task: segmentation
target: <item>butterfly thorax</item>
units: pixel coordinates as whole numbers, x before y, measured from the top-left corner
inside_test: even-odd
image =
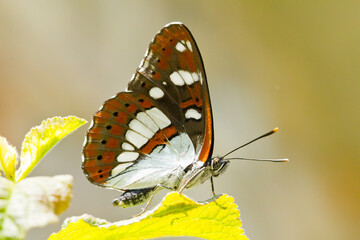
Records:
[[[204,163],[199,162],[201,161],[196,161],[188,166],[188,167],[184,169],[185,175],[184,175],[182,183],[184,184],[188,179],[192,179],[191,180],[186,186],[186,188],[190,188],[200,183],[202,183],[209,179],[211,176],[216,177],[220,175],[220,174],[224,172],[228,165],[229,161],[224,159],[220,157],[213,157],[215,158],[210,158]],[[194,175],[196,175],[198,171],[202,171],[196,176]]]

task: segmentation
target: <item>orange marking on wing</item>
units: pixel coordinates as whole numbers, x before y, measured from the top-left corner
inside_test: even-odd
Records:
[[[172,55],[172,49],[169,47],[167,42],[168,40],[161,35],[157,35],[155,39],[155,42],[159,45],[153,44],[151,45],[150,49],[154,52],[160,53],[162,55],[167,59],[170,59]]]
[[[166,45],[166,41],[167,41],[165,37],[162,35],[157,35],[155,41],[156,42],[160,45],[162,45],[160,46]]]
[[[114,135],[117,135],[118,136],[123,134],[124,130],[124,128],[120,126],[116,125],[113,125],[111,129],[110,128],[110,133]]]
[[[101,135],[102,134],[91,132],[90,133],[91,129],[88,133],[88,137],[91,139],[96,140],[96,139],[100,139]]]
[[[202,149],[199,156],[199,160],[203,162],[206,162],[209,156],[210,151],[212,142],[212,121],[210,105],[209,103],[204,105],[207,106],[205,110],[205,118],[206,116],[205,123],[206,121],[205,132],[204,143],[202,147]],[[210,99],[205,100],[208,102],[209,100]]]
[[[167,47],[166,47],[162,49],[163,54],[167,59],[171,59],[173,50],[171,48]],[[166,50],[163,50],[164,49]]]
[[[186,101],[180,103],[180,107],[183,109],[196,104],[195,100],[194,99],[190,99]]]
[[[88,179],[89,177],[93,182],[103,184],[104,181],[110,176],[110,172],[106,172],[104,173],[98,174],[94,174],[88,175]],[[102,179],[101,177],[102,175]]]
[[[123,93],[119,93],[116,97],[116,99],[119,99],[117,100],[123,103],[129,103],[129,100],[132,101],[134,100],[134,98],[130,93],[126,92],[121,92]]]
[[[111,114],[108,112],[102,111],[97,112],[94,116],[94,120],[95,118],[98,122],[99,120],[99,123],[106,121],[106,119],[107,119],[111,118]]]
[[[146,145],[143,146],[140,151],[145,154],[148,154],[152,152],[150,151],[152,151],[154,147],[158,145],[158,142],[151,139],[150,138]]]
[[[83,153],[86,159],[87,158],[94,158],[98,156],[99,152],[100,151],[94,150],[90,150],[85,147],[84,151],[83,149]],[[90,161],[88,160],[86,163],[87,163]]]
[[[179,61],[180,67],[183,69],[187,69],[188,67],[191,72],[196,72],[197,70],[196,64],[195,64],[193,56],[191,52],[187,49],[187,50],[181,53],[182,58],[179,58],[180,63]]]
[[[129,113],[134,114],[138,109],[138,107],[134,104],[130,104],[126,109]]]
[[[85,148],[85,150],[94,150],[98,148],[98,145],[95,143],[90,143],[88,142]]]
[[[163,59],[160,59],[160,62],[158,62],[158,67],[161,69],[167,69],[169,66],[168,62]]]
[[[98,164],[98,160],[94,159],[92,160],[86,160],[84,164],[84,168],[85,170],[91,167],[99,165]]]
[[[154,72],[156,73],[152,75],[153,77],[153,79],[158,80],[162,77],[161,76],[160,72]]]
[[[115,117],[115,121],[121,124],[126,124],[128,119],[128,114],[125,112],[120,111],[119,113],[118,111],[118,115],[119,116]]]
[[[115,99],[111,99],[109,100],[104,104],[103,109],[108,110],[106,111],[112,112],[117,111],[122,108],[122,106],[120,102]]]
[[[180,107],[183,109],[184,109],[190,106],[196,105],[197,107],[201,107],[203,103],[200,93],[200,89],[201,87],[199,83],[194,83],[193,88],[188,87],[188,89],[191,95],[192,99],[187,100],[180,103]]]
[[[201,95],[201,85],[197,82],[192,85],[195,87],[191,88],[188,88],[191,94],[193,99],[195,99],[195,103],[197,107],[201,107],[203,104],[202,98]]]
[[[109,148],[114,148],[119,147],[119,140],[115,138],[111,138],[107,140],[106,147]]]
[[[87,172],[88,173],[92,175],[98,174],[100,174],[106,171],[111,171],[113,167],[112,165],[104,166],[99,166],[95,165],[97,166],[84,166],[84,168]],[[99,170],[101,170],[100,173],[99,172]]]
[[[170,31],[169,32],[169,28],[164,28],[162,31],[162,35],[164,36],[165,42],[166,40],[168,44],[172,46],[173,46],[177,43],[173,36],[175,34]]]
[[[96,126],[92,127],[90,130],[89,128],[89,133],[100,134],[102,130],[100,127]]]
[[[113,166],[96,166],[92,167],[84,168],[87,173],[89,174],[88,177],[94,182],[99,182],[103,181],[110,176],[111,171],[113,168]]]
[[[114,152],[106,151],[108,152],[104,152],[102,155],[101,163],[110,163],[114,162],[115,157],[115,153]]]
[[[146,109],[150,108],[154,106],[152,102],[147,99],[146,100],[145,98],[143,102],[139,102],[139,104],[142,108]]]
[[[84,148],[83,151],[83,155],[84,153],[85,158],[93,158],[97,157],[99,153],[98,148],[99,150],[99,145],[96,143],[90,143],[88,142]]]
[[[148,154],[157,146],[162,144],[167,143],[167,139],[171,138],[173,136],[178,132],[175,126],[169,126],[161,131],[160,129],[156,134],[155,134],[153,138],[148,141],[146,145],[145,145],[141,148],[141,152]]]

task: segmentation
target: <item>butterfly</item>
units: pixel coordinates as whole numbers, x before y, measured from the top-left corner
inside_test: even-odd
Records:
[[[98,112],[94,115],[92,124],[87,133],[83,153],[82,168],[88,180],[94,184],[104,187],[123,191],[122,195],[112,203],[117,206],[128,207],[137,205],[148,201],[148,205],[155,194],[162,189],[167,189],[182,192],[185,188],[189,188],[210,179],[214,196],[213,177],[219,176],[226,168],[230,160],[223,157],[212,157],[214,142],[213,119],[208,84],[202,59],[197,44],[187,27],[181,23],[170,23],[161,29],[151,42],[143,59],[128,85],[127,89],[106,101]]]

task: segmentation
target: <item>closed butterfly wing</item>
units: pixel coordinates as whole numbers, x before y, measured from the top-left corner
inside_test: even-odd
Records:
[[[213,143],[212,115],[208,88],[204,69],[199,51],[195,42],[188,29],[180,23],[174,23],[166,26],[158,33],[150,44],[144,59],[137,70],[129,84],[127,91],[119,93],[114,97],[106,101],[102,107],[94,116],[92,125],[87,134],[86,142],[83,151],[83,170],[89,180],[98,185],[122,190],[147,188],[161,185],[176,189],[181,181],[182,172],[190,164],[199,160],[203,163],[211,156]]]

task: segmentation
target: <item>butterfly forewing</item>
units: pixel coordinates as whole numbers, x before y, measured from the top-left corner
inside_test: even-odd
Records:
[[[187,28],[181,24],[170,24],[162,29],[151,42],[144,58],[129,84],[127,92],[122,92],[105,102],[102,108],[95,114],[92,125],[87,134],[87,138],[83,153],[84,157],[83,169],[88,179],[95,184],[120,189],[137,189],[155,186],[169,180],[180,165],[185,167],[192,162],[199,160],[205,162],[211,153],[213,137],[212,126],[212,116],[207,84],[205,73],[200,54],[195,42]],[[179,180],[173,179],[174,184]]]
[[[173,121],[173,123],[180,131],[185,132],[189,135],[198,153],[203,152],[201,161],[206,161],[212,150],[211,148],[213,139],[212,130],[212,116],[207,84],[205,73],[199,50],[189,30],[183,24],[171,24],[164,28],[155,36],[148,49],[145,57],[129,85],[130,90],[142,92],[147,95],[154,98],[157,104]],[[207,146],[203,148],[205,140]]]

